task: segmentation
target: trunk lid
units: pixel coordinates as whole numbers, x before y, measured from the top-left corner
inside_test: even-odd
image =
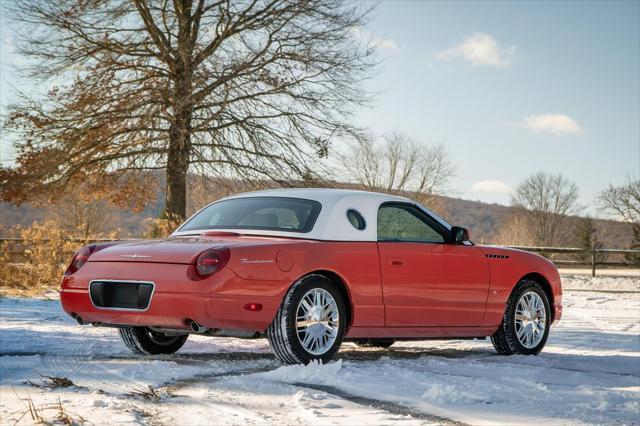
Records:
[[[159,263],[190,264],[195,262],[197,256],[203,251],[211,248],[253,245],[268,245],[282,243],[291,240],[275,238],[251,237],[229,235],[218,237],[195,236],[181,237],[172,237],[160,239],[119,242],[101,249],[100,248],[89,257],[89,262],[126,262]]]

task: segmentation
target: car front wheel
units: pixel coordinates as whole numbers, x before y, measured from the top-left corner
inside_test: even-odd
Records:
[[[134,353],[155,355],[158,354],[172,354],[179,350],[184,344],[188,338],[188,334],[180,335],[168,335],[160,332],[156,332],[146,327],[130,327],[128,328],[120,328],[119,333],[126,346]]]
[[[502,323],[497,331],[491,338],[492,343],[499,354],[506,355],[518,354],[527,355],[537,355],[545,346],[548,336],[551,321],[550,306],[548,298],[540,284],[532,280],[523,280],[514,289],[507,303]]]
[[[267,337],[276,355],[281,361],[291,364],[301,363],[306,364],[314,360],[325,363],[329,361],[341,346],[346,323],[346,313],[344,300],[339,290],[329,279],[320,275],[309,275],[299,280],[291,287],[273,321],[267,330]]]

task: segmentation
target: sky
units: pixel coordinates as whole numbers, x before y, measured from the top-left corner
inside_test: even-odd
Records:
[[[381,92],[373,107],[359,114],[358,120],[379,134],[400,129],[421,140],[444,143],[459,171],[452,187],[463,198],[508,204],[510,191],[528,175],[540,170],[562,174],[577,183],[581,192],[580,203],[591,205],[594,197],[610,183],[622,184],[628,175],[640,176],[640,2],[505,2],[382,1],[368,29],[383,58],[382,68],[376,78],[368,83],[369,89]]]
[[[493,2],[381,1],[369,25],[354,32],[354,36],[370,39],[375,45],[382,63],[376,76],[366,84],[368,90],[378,93],[373,104],[357,114],[354,120],[377,134],[400,130],[426,143],[439,142],[444,144],[458,170],[447,195],[508,205],[511,191],[527,176],[538,171],[563,174],[580,187],[580,204],[591,206],[596,195],[609,184],[622,184],[628,176],[640,176],[640,1],[569,2]],[[24,60],[14,53],[12,37],[4,17],[0,25],[0,113],[4,114],[16,87],[23,88],[30,83],[22,81],[11,66]],[[4,165],[12,159],[11,142],[3,135],[0,159]],[[597,214],[593,207],[587,207],[586,212]]]

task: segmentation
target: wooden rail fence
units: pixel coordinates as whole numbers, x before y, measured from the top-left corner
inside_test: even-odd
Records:
[[[583,248],[550,247],[508,246],[511,248],[537,253],[549,259],[558,266],[589,267],[592,272],[592,276],[596,276],[596,270],[603,268],[640,268],[640,264],[628,262],[623,260],[624,255],[635,255],[640,259],[640,250],[596,248],[587,249]],[[35,242],[32,240],[27,240],[19,238],[0,238],[0,254],[9,254],[13,262],[18,263],[24,262],[27,253],[29,249],[29,244]],[[112,239],[67,239],[66,242],[77,242],[79,247],[80,246],[94,242],[104,242],[115,241]],[[620,258],[615,261],[610,261],[606,259],[610,255]],[[588,261],[578,259],[578,255],[582,255],[583,259],[588,258]],[[37,242],[48,242],[51,240],[41,239]],[[134,239],[118,239],[134,241]],[[605,260],[599,260],[604,256]],[[69,257],[73,253],[69,252]]]
[[[583,248],[549,247],[510,246],[512,248],[537,253],[547,258],[559,266],[589,267],[592,271],[592,276],[595,277],[597,268],[635,268],[640,269],[640,264],[628,262],[623,260],[611,261],[606,260],[609,255],[619,255],[616,257],[621,257],[625,255],[634,255],[640,258],[640,250],[620,249],[594,248],[587,249]],[[583,254],[589,261],[576,259],[577,256]],[[605,260],[600,260],[604,256]]]

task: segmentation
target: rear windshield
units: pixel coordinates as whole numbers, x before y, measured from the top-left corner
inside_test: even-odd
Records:
[[[321,204],[316,201],[303,199],[279,197],[249,197],[225,200],[215,203],[205,208],[181,227],[180,231],[211,229],[249,229],[297,232],[305,233],[311,231],[321,209]]]

